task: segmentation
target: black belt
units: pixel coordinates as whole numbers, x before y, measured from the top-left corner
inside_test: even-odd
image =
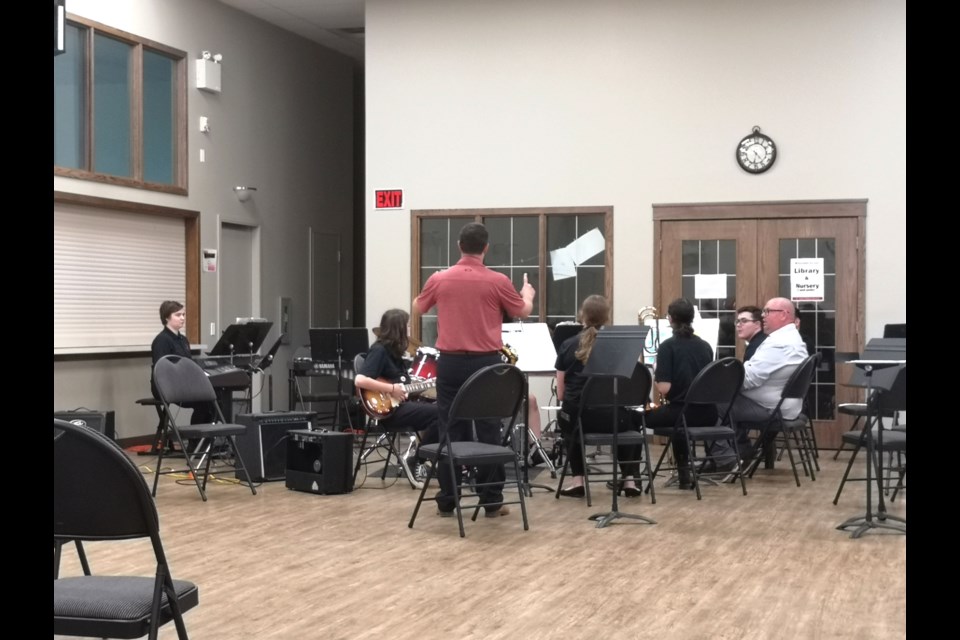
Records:
[[[441,350],[440,353],[442,355],[458,355],[481,356],[489,356],[498,355],[501,353],[499,350],[493,351],[459,351]]]

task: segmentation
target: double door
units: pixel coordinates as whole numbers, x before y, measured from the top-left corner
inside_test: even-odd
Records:
[[[865,201],[817,203],[765,203],[734,205],[655,206],[654,216],[658,249],[655,305],[663,318],[670,301],[681,296],[693,300],[704,318],[720,318],[716,357],[742,357],[745,344],[737,340],[734,323],[738,306],[753,305],[762,308],[771,297],[791,297],[791,258],[818,258],[823,260],[822,301],[796,301],[800,310],[800,332],[810,353],[820,352],[822,359],[807,398],[808,415],[815,421],[819,448],[838,448],[841,434],[850,427],[850,419],[837,413],[838,403],[859,401],[859,390],[842,385],[851,375],[846,365],[837,367],[835,353],[860,351],[863,320],[863,220]],[[712,297],[698,297],[697,275],[714,275]]]

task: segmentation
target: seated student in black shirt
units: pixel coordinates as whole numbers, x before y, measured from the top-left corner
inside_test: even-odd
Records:
[[[354,384],[358,389],[372,391],[388,396],[399,404],[389,416],[380,420],[383,427],[421,432],[424,443],[438,441],[437,404],[428,402],[408,402],[408,395],[402,386],[407,380],[407,372],[402,356],[408,346],[408,329],[409,313],[400,309],[390,309],[382,315],[377,339],[370,348],[360,369],[356,374]]]
[[[683,297],[673,301],[668,308],[668,317],[673,333],[672,337],[661,343],[657,352],[654,377],[656,389],[666,401],[658,407],[646,413],[646,424],[649,429],[678,426],[678,422],[684,406],[684,398],[693,380],[701,370],[713,361],[713,351],[707,342],[693,334],[694,309],[691,302]],[[672,439],[674,458],[678,467],[679,489],[692,489],[687,442],[678,428]],[[688,420],[692,418],[697,425],[713,424],[717,418],[716,408],[711,405],[696,405],[688,414]]]
[[[177,301],[163,301],[160,307],[159,312],[164,328],[155,338],[152,343],[151,390],[154,398],[160,399],[153,378],[153,368],[160,359],[168,355],[176,355],[191,359],[190,345],[187,338],[180,333],[185,324],[185,306]],[[194,409],[191,418],[191,424],[207,424],[215,421],[215,410],[206,403],[195,406],[188,404],[183,405]]]
[[[743,359],[744,362],[749,361],[762,342],[766,339],[767,335],[763,330],[762,310],[758,307],[749,305],[737,308],[736,330],[737,336],[744,341],[746,346]]]

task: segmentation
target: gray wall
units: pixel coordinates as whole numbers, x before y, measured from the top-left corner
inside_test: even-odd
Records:
[[[355,74],[352,60],[213,0],[132,0],[124,3],[104,0],[69,0],[69,12],[188,52],[189,195],[185,197],[56,177],[53,189],[201,211],[201,247],[218,247],[218,221],[258,227],[261,248],[259,294],[250,313],[276,321],[279,296],[291,297],[293,311],[291,344],[280,349],[274,368],[275,408],[286,408],[286,368],[297,347],[308,342],[308,228],[342,234],[344,308],[353,307],[354,112]],[[134,399],[149,395],[149,357],[143,356],[54,360],[54,410],[81,407],[116,410],[118,438],[152,433],[157,421],[152,409],[135,406]],[[232,318],[218,318],[217,274],[201,274],[201,341],[212,347],[217,338],[209,333],[209,323],[217,323],[217,334]],[[194,61],[203,50],[223,54],[222,94],[211,94],[195,89]],[[241,204],[231,191],[234,185],[251,185],[259,188],[250,201]],[[211,133],[199,134],[197,120],[202,114],[210,118]],[[276,326],[266,340],[269,344],[278,335]],[[200,148],[205,151],[205,163],[199,163]]]

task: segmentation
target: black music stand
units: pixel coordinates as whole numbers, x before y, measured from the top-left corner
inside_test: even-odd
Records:
[[[245,323],[229,325],[223,332],[212,350],[208,352],[208,356],[230,356],[232,361],[235,355],[246,355],[251,356],[259,350],[271,328],[273,323],[266,321],[255,321]]]
[[[241,356],[245,358],[244,364],[249,365],[253,355],[258,351],[262,344],[273,323],[268,321],[250,321],[252,322],[230,324],[222,333],[216,344],[207,354],[212,357],[229,358],[229,364],[234,365],[235,356]],[[218,401],[228,422],[233,420],[233,389],[217,389]],[[252,390],[249,385],[247,389],[248,395],[247,399],[241,401],[248,405],[248,410],[252,410]]]
[[[583,329],[583,325],[579,323],[571,323],[567,324],[557,324],[554,328],[552,338],[556,351],[559,351],[564,341],[571,337],[580,333]]]
[[[355,356],[368,350],[368,330],[362,327],[358,328],[336,328],[309,328],[311,357],[314,362],[333,362],[335,366],[335,372],[337,380],[337,395],[334,416],[334,428],[340,427],[340,409],[342,405],[347,415],[348,428],[353,429],[352,419],[350,413],[349,401],[352,395],[343,391],[343,366],[344,360],[352,362]]]
[[[873,372],[898,367],[906,363],[906,338],[870,339],[860,360],[848,361],[863,371],[866,378],[867,392],[867,415],[864,430],[867,454],[866,493],[866,515],[853,517],[836,527],[839,531],[856,526],[850,538],[858,538],[871,529],[879,528],[887,529],[906,534],[906,519],[898,516],[887,514],[883,496],[882,479],[878,468],[878,503],[876,513],[873,512],[872,495],[874,456],[873,423],[877,428],[877,444],[876,449],[882,452],[883,429],[878,416],[872,423],[870,412],[876,410],[878,402],[873,396]],[[878,387],[888,390],[890,385]]]
[[[618,450],[619,411],[618,402],[618,384],[621,379],[630,380],[643,352],[648,326],[616,325],[603,328],[598,334],[589,358],[581,375],[592,377],[611,377],[613,381],[613,399],[612,424],[613,442],[612,446],[615,457]],[[610,512],[591,515],[588,519],[597,521],[597,528],[604,528],[618,518],[636,519],[649,524],[656,524],[655,521],[645,516],[620,512],[618,508],[618,491],[614,490],[612,494],[612,504]],[[613,464],[613,486],[618,487],[619,464]]]

